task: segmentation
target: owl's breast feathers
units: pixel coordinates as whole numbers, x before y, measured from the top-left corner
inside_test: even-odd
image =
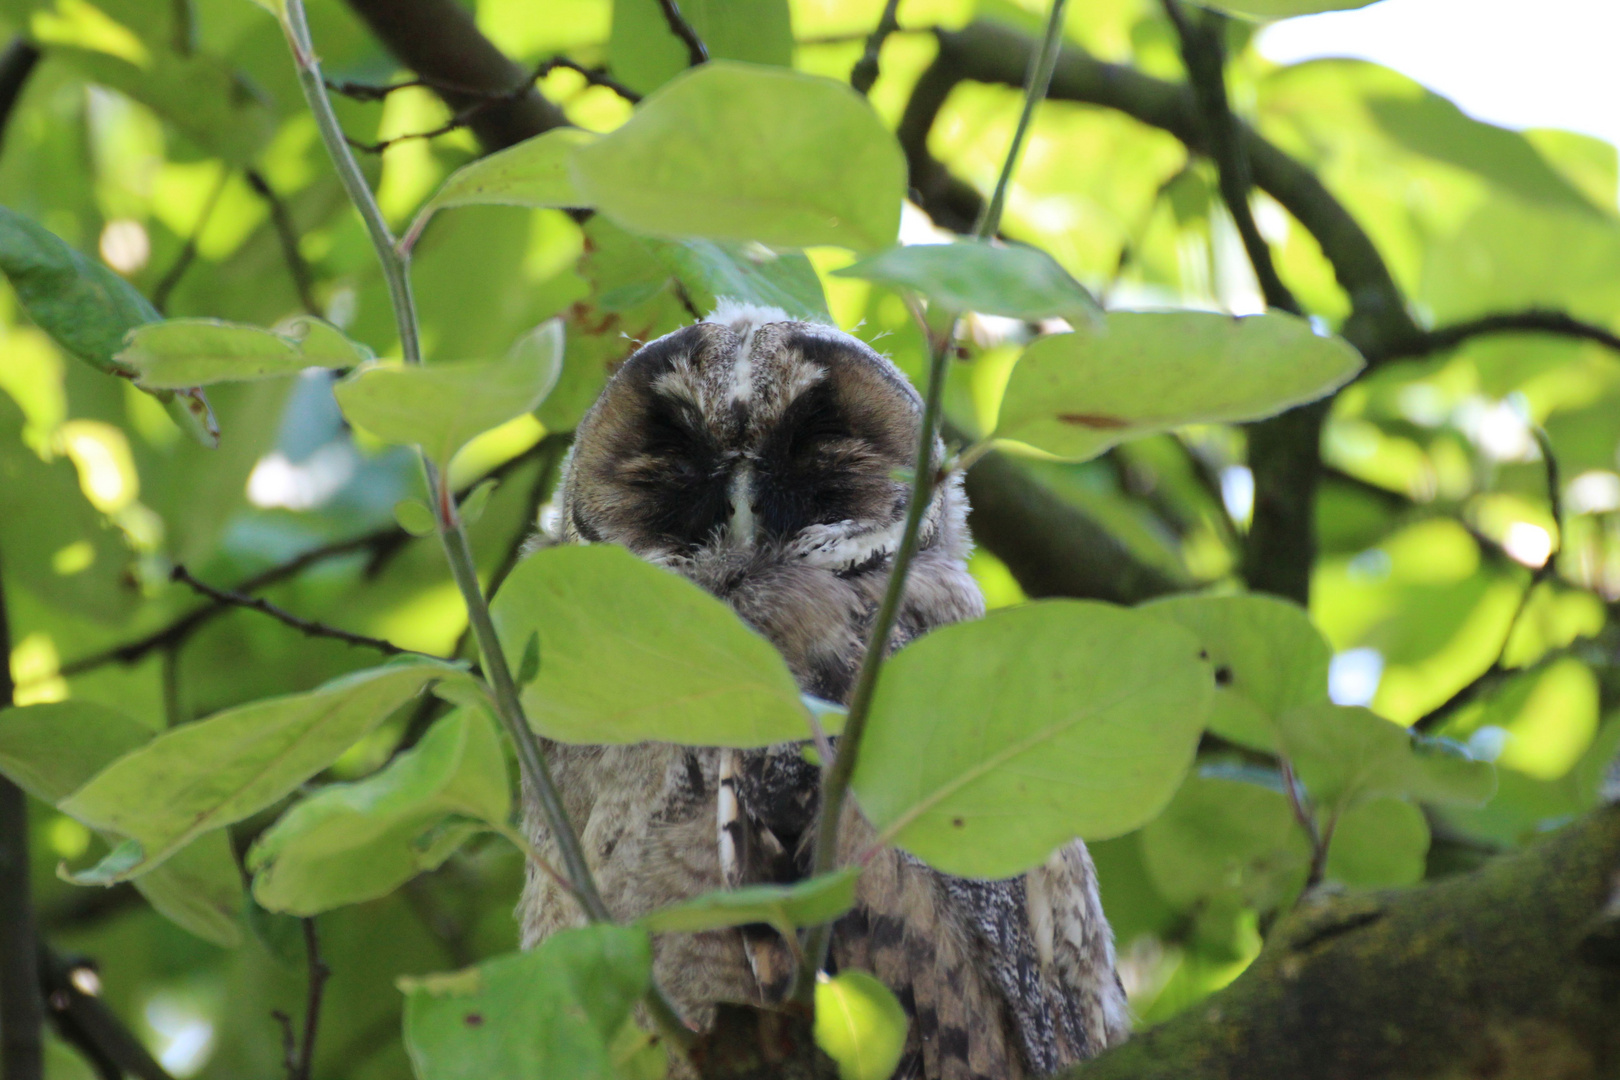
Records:
[[[649,489],[608,479],[635,470],[653,487],[716,468],[722,437],[704,433],[700,413],[747,427],[736,411],[750,384],[775,400],[779,463],[762,451],[749,459],[778,484],[790,465],[827,469],[845,461],[872,474],[848,487],[871,502],[872,476],[890,477],[845,443],[849,430],[916,432],[914,396],[887,362],[838,330],[792,322],[748,323],[749,316],[719,329],[692,327],[646,347],[626,364],[582,426],[561,504],[566,540],[617,540],[683,574],[726,602],[779,649],[804,692],[838,702],[847,698],[883,590],[903,499],[877,498],[875,516],[783,529],[779,523],[844,489],[811,474],[797,479],[820,493],[798,497],[735,465],[699,509],[720,524],[707,541],[660,533],[675,504],[653,490],[649,524],[640,524],[633,505]],[[912,1021],[898,1080],[1010,1080],[1050,1072],[1124,1038],[1129,1016],[1089,856],[1077,840],[1030,874],[1001,882],[951,878],[892,848],[871,857],[857,887],[857,905],[835,927],[832,962],[872,971],[896,993]],[[716,888],[795,880],[806,874],[820,778],[795,744],[745,751],[643,744],[618,747],[554,746],[554,770],[610,908],[624,919]],[[779,1001],[793,970],[790,952],[771,929],[750,927],[692,935],[662,935],[655,944],[656,977],[689,1016],[706,1023],[716,1001]],[[981,616],[984,602],[967,569],[966,503],[957,478],[936,491],[890,649],[941,625]],[[573,904],[548,877],[530,870],[521,911],[527,946],[580,918]],[[673,393],[690,407],[662,437],[667,454],[702,460],[658,460],[623,417],[646,417],[647,409],[622,398],[631,393]],[[837,365],[863,366],[861,392],[842,405],[834,394],[793,410],[806,388],[849,379]],[[839,836],[845,862],[863,855],[874,842],[871,827],[849,806]],[[891,394],[901,415],[849,419],[827,405],[872,407],[873,389]],[[528,827],[542,851],[551,845],[532,798],[525,797]],[[831,373],[813,378],[793,365],[809,356]],[[748,486],[749,513],[738,513],[738,485]]]

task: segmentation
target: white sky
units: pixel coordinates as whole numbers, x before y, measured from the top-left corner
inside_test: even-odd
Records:
[[[1510,127],[1558,127],[1593,135],[1620,144],[1620,0],[1385,0],[1362,9],[1297,18],[1269,26],[1261,35],[1260,52],[1280,64],[1329,56],[1366,58],[1400,71],[1445,96],[1477,118]]]

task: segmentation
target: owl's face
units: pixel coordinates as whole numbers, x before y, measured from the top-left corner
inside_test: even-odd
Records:
[[[794,321],[780,311],[723,304],[710,318],[649,343],[624,363],[580,425],[561,504],[563,537],[573,541],[621,543],[645,558],[675,566],[706,553],[759,553],[843,574],[878,568],[899,544],[921,412],[919,396],[894,365],[860,341],[831,327]],[[937,513],[930,513],[923,538],[932,528]]]

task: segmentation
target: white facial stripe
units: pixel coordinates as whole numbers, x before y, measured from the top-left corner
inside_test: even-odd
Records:
[[[728,538],[734,546],[753,547],[756,539],[756,525],[751,502],[752,466],[744,460],[736,468],[732,476],[729,493],[730,503],[730,514],[728,528]]]

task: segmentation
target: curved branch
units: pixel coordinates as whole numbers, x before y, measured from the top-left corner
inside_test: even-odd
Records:
[[[687,49],[689,66],[696,66],[706,63],[709,59],[707,48],[693,26],[680,11],[677,0],[658,0],[661,9],[668,27]]]
[[[1620,354],[1620,336],[1605,327],[1583,321],[1561,311],[1534,308],[1520,312],[1494,313],[1429,331],[1393,351],[1385,353],[1382,359],[1389,360],[1422,357],[1457,347],[1476,337],[1513,333],[1534,333],[1571,338],[1593,342]]]

